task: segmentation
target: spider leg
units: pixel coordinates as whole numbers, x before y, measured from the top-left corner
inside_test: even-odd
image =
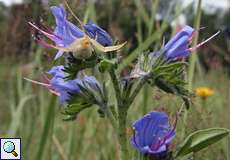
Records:
[[[122,43],[122,44],[111,46],[103,47],[105,46],[103,46],[95,40],[90,38],[90,40],[93,46],[97,49],[105,53],[107,52],[116,51],[122,48],[127,42]]]

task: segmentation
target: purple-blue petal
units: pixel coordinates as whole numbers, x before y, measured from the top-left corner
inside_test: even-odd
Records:
[[[111,46],[113,42],[111,37],[107,32],[91,21],[88,22],[88,23],[84,25],[84,29],[85,29],[87,34],[90,38],[94,39],[99,43],[104,46]]]
[[[76,80],[70,80],[66,81],[62,78],[58,77],[54,77],[50,80],[51,88],[60,94],[59,98],[62,105],[63,104],[67,104],[71,97],[70,93],[71,94],[78,94],[80,91],[80,89]]]
[[[189,45],[189,41],[194,31],[194,29],[193,28],[189,26],[185,26],[182,30],[175,35],[164,47],[164,49],[167,59],[172,59],[176,58],[185,57],[189,55],[190,53],[188,46]]]
[[[165,113],[161,112],[151,112],[139,119],[133,123],[133,127],[135,131],[135,133],[131,139],[131,144],[138,150],[144,154],[148,153],[149,154],[154,154],[158,153],[165,152],[167,148],[166,146],[171,143],[171,142],[175,136],[175,132],[170,126],[168,121],[168,117]]]
[[[67,16],[63,5],[58,5],[60,6],[54,6],[50,7],[50,9],[55,18],[56,24],[55,30],[54,31],[54,35],[55,35],[59,38],[55,39],[56,46],[57,45],[61,47],[66,47],[72,43],[78,38],[80,38],[84,36],[84,32],[81,30],[76,26],[67,20]],[[62,53],[60,52],[59,51],[55,57],[55,59],[56,59],[62,56]]]
[[[57,45],[65,47],[72,43],[76,38],[79,38],[84,36],[84,33],[77,27],[67,20],[67,16],[63,5],[58,5],[60,6],[54,6],[50,7],[51,11],[55,18],[56,24],[55,31],[54,29],[54,34],[61,38],[56,41],[55,41]]]
[[[65,77],[64,70],[64,66],[60,65],[61,66],[55,66],[50,69],[47,73],[53,76],[54,77],[64,78]]]

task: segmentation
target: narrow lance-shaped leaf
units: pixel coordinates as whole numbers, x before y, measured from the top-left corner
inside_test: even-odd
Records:
[[[230,133],[230,130],[225,128],[210,128],[208,129],[200,130],[193,133],[188,136],[182,144],[178,151],[176,153],[175,157],[178,158],[179,158],[188,154],[191,153],[197,152],[216,142],[220,140],[226,136]]]

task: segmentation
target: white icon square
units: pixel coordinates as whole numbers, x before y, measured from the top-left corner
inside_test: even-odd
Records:
[[[0,160],[21,160],[21,139],[19,138],[0,138],[1,151],[0,154]]]

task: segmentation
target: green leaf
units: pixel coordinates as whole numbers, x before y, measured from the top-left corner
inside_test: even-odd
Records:
[[[177,157],[179,158],[188,154],[192,153],[197,152],[216,142],[220,140],[226,136],[230,133],[230,130],[225,128],[210,128],[208,129],[200,130],[193,133],[188,136],[182,144],[175,156],[177,159]]]
[[[174,62],[176,63],[171,63],[166,65],[160,66],[156,68],[153,69],[153,73],[156,74],[158,74],[162,72],[169,72],[173,71],[177,69],[188,65],[186,62]]]

